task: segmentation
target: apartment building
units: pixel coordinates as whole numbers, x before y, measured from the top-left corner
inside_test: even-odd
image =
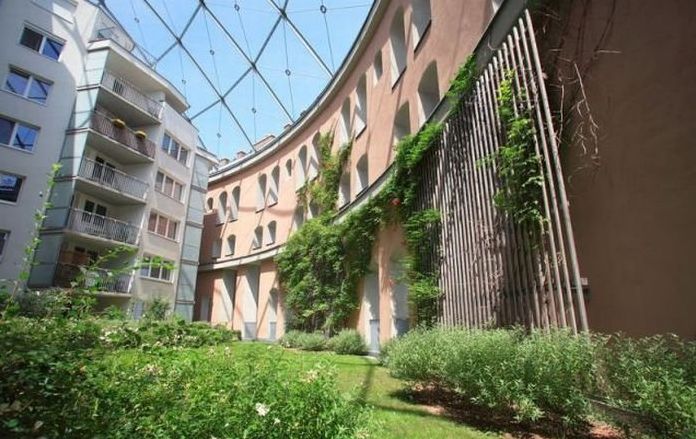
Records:
[[[290,235],[315,213],[299,204],[296,190],[316,175],[319,164],[318,141],[321,134],[335,132],[334,152],[352,137],[352,150],[340,181],[337,222],[356,211],[384,186],[394,165],[394,144],[406,135],[418,133],[426,121],[442,121],[444,129],[419,170],[419,207],[439,210],[441,219],[432,248],[418,249],[432,260],[441,294],[437,308],[441,324],[485,328],[499,326],[554,327],[645,335],[668,332],[691,338],[696,337],[694,270],[689,267],[696,239],[693,228],[696,212],[691,201],[696,190],[695,153],[689,127],[695,115],[693,77],[696,66],[688,56],[696,7],[674,0],[656,3],[639,1],[528,2],[521,0],[376,0],[344,64],[304,116],[267,145],[214,171],[210,179],[196,295],[195,319],[224,324],[242,331],[245,338],[274,339],[283,334],[288,309],[274,259]],[[403,230],[395,224],[380,229],[372,251],[370,270],[356,290],[357,310],[346,324],[362,332],[372,352],[414,323],[406,286],[400,280],[406,251]],[[503,187],[497,168],[486,165],[506,140],[506,131],[498,109],[501,86],[515,90],[515,114],[533,127],[535,157],[539,157],[540,217],[530,234],[492,201]],[[445,93],[458,68],[472,56],[477,70],[464,108],[449,115]]]
[[[188,106],[184,96],[138,56],[133,40],[110,15],[90,2],[69,0],[0,1],[0,38],[9,43],[0,58],[5,77],[0,104],[0,121],[2,128],[0,167],[3,188],[0,209],[0,278],[15,279],[20,269],[23,249],[33,233],[32,215],[45,201],[47,175],[53,162],[61,165],[51,195],[28,285],[34,288],[67,287],[79,277],[98,291],[99,303],[130,309],[137,319],[146,303],[156,298],[166,300],[179,314],[191,319],[205,194],[209,170],[217,159],[200,146],[196,129],[184,115]],[[98,264],[102,269],[94,268],[85,275],[81,267]]]

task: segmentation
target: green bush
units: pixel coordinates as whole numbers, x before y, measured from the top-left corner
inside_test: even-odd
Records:
[[[87,316],[93,313],[96,300],[92,295],[61,289],[52,289],[43,291],[23,291],[18,293],[14,299],[14,307],[12,315],[35,318],[56,317],[75,318],[79,318]]]
[[[299,336],[297,341],[300,349],[308,351],[321,351],[327,349],[327,340],[325,336],[320,332],[314,332],[312,333],[303,333]]]
[[[143,318],[145,320],[164,320],[167,316],[170,309],[170,305],[168,301],[159,298],[155,298],[147,304],[145,312]]]
[[[300,348],[299,339],[305,333],[298,330],[290,330],[285,333],[279,340],[279,344],[284,347],[289,348]]]
[[[582,425],[588,415],[590,406],[586,395],[593,389],[595,373],[594,359],[595,343],[588,337],[576,337],[565,331],[555,331],[550,333],[534,332],[528,336],[520,330],[489,330],[436,329],[412,331],[389,346],[387,363],[392,375],[414,382],[436,384],[460,393],[474,404],[496,411],[513,413],[518,420],[530,422],[546,416],[559,419],[570,428]]]
[[[105,327],[101,338],[105,346],[113,349],[124,348],[138,348],[145,349],[163,347],[198,347],[229,343],[229,342],[239,340],[239,332],[230,330],[222,326],[216,326],[212,327],[206,323],[198,322],[188,323],[183,320],[144,320],[137,325],[130,322],[124,322],[118,325],[109,325]]]
[[[644,417],[660,437],[670,437],[677,438],[696,437],[696,342],[684,342],[673,336],[657,336],[637,340],[618,336],[611,338],[603,348],[600,362],[603,373],[600,385],[600,390],[612,404],[635,412]]]
[[[327,348],[339,354],[352,355],[364,355],[367,351],[367,347],[361,335],[356,330],[348,329],[344,329],[327,341]]]

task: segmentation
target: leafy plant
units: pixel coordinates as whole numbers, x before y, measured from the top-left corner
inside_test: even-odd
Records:
[[[327,346],[327,340],[323,333],[319,332],[314,332],[310,333],[303,333],[299,336],[297,341],[300,349],[308,351],[319,351],[326,350]]]
[[[146,320],[164,320],[167,316],[170,309],[170,304],[167,300],[160,298],[156,298],[147,303],[146,309],[143,318]]]
[[[365,342],[361,335],[356,330],[350,329],[344,329],[327,341],[327,345],[328,349],[337,353],[337,354],[352,355],[364,355],[367,351],[367,347]]]

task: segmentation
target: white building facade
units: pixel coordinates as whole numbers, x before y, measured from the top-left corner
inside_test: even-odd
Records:
[[[0,278],[16,279],[21,270],[24,248],[34,232],[33,213],[43,206],[51,163],[61,164],[50,199],[28,285],[34,288],[67,287],[83,272],[79,267],[99,265],[112,273],[91,270],[89,274],[91,286],[97,286],[101,306],[112,305],[131,310],[136,318],[143,312],[144,305],[157,298],[167,301],[181,316],[191,319],[208,173],[216,158],[200,146],[196,129],[184,115],[188,106],[184,95],[135,55],[133,41],[109,15],[86,0],[0,0],[0,37],[5,43],[0,60],[4,80],[0,99]],[[142,262],[158,261],[157,265],[143,266]],[[105,255],[115,255],[110,260],[102,260]]]

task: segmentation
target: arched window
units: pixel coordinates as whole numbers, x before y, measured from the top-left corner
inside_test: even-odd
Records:
[[[257,226],[254,231],[254,235],[252,243],[252,249],[258,249],[262,246],[263,240],[263,227],[261,226]]]
[[[319,207],[314,201],[310,201],[308,211],[308,216],[311,220],[311,218],[316,218],[320,213]]]
[[[407,53],[405,36],[404,17],[403,9],[399,8],[397,11],[393,19],[390,30],[391,62],[391,80],[392,86],[397,82],[406,67]]]
[[[230,256],[234,255],[235,251],[236,243],[236,237],[235,235],[231,235],[227,237],[227,243],[226,256]]]
[[[268,205],[275,205],[278,201],[279,188],[280,174],[280,167],[276,166],[271,173],[271,178],[268,195]]]
[[[232,190],[232,197],[230,211],[230,221],[237,221],[239,212],[240,194],[240,187],[238,186]]]
[[[347,143],[352,135],[352,131],[350,113],[350,99],[346,98],[341,108],[341,144]]]
[[[304,223],[304,210],[301,206],[297,206],[293,215],[292,229],[293,231],[297,231]]]
[[[381,79],[383,72],[383,70],[382,51],[380,49],[375,56],[373,64],[374,82],[373,86],[374,85]]]
[[[339,198],[338,202],[340,208],[350,202],[350,172],[344,172],[341,177],[339,187]]]
[[[402,138],[411,133],[409,104],[406,101],[402,106],[397,113],[395,117],[393,132],[393,138],[394,144],[398,143]]]
[[[209,197],[207,200],[207,208],[209,212],[213,210],[214,201],[212,197]]]
[[[257,211],[265,208],[266,196],[267,178],[265,174],[258,175],[257,186]]]
[[[293,164],[292,159],[288,159],[285,164],[286,172],[288,177],[291,177],[292,175],[292,170]]]
[[[368,159],[367,154],[364,154],[358,161],[356,166],[355,181],[356,194],[358,194],[367,188],[369,176],[368,171]]]
[[[318,175],[320,155],[320,149],[321,135],[317,132],[313,138],[312,143],[312,147],[311,154],[309,158],[309,162],[308,171],[307,175],[309,180],[316,178]]]
[[[277,227],[276,225],[276,221],[271,221],[267,226],[266,246],[267,245],[271,245],[275,243],[276,239],[276,231]]]
[[[307,148],[304,144],[300,149],[298,154],[298,158],[295,163],[296,165],[296,171],[295,175],[296,189],[298,189],[303,186],[306,181],[307,159]]]
[[[216,259],[221,257],[222,243],[222,239],[218,238],[213,242],[212,251],[212,259]]]
[[[421,126],[426,122],[436,108],[440,101],[440,95],[438,83],[438,75],[436,62],[434,60],[425,70],[418,86],[419,108],[419,115]]]
[[[227,214],[227,192],[222,192],[219,196],[219,201],[218,205],[217,214],[218,224],[221,224],[225,222]]]
[[[367,88],[365,75],[363,74],[357,85],[356,92],[355,122],[355,129],[356,135],[360,134],[366,126],[367,120]]]
[[[415,51],[423,36],[427,30],[431,22],[431,11],[430,0],[412,0],[412,26],[413,46]]]

